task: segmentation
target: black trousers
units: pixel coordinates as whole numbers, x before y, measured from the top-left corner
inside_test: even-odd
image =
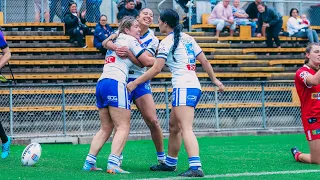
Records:
[[[275,25],[271,26],[266,29],[266,43],[268,48],[272,48],[273,46],[273,42],[272,40],[273,38],[278,48],[281,44],[280,43],[279,34],[281,31],[283,23],[283,20],[282,19],[278,21]]]
[[[79,27],[69,30],[68,35],[69,35],[71,40],[77,40],[79,47],[84,47],[85,45],[84,41],[84,37],[89,34],[89,28],[86,26],[82,26],[84,27]],[[82,33],[80,32],[81,30],[82,32]]]
[[[8,139],[6,135],[3,127],[0,121],[0,137],[3,145],[5,143],[9,140]]]

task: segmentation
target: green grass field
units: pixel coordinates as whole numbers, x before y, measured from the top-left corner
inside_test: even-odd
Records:
[[[274,180],[279,179],[318,179],[320,175],[320,166],[307,164],[296,163],[292,157],[290,152],[290,148],[295,145],[302,151],[308,151],[308,147],[304,134],[296,135],[249,136],[221,137],[213,137],[198,138],[200,146],[200,155],[204,172],[208,179],[216,178],[221,179],[270,179]],[[103,178],[122,179],[146,179],[155,178],[178,179],[176,175],[188,168],[188,159],[183,147],[179,155],[178,172],[153,172],[149,171],[149,166],[156,163],[156,153],[152,141],[146,140],[139,141],[129,141],[126,146],[124,152],[124,160],[122,168],[132,173],[127,175],[113,175],[103,172],[85,172],[81,170],[84,161],[89,149],[89,145],[62,145],[58,144],[54,145],[42,144],[42,155],[35,167],[22,167],[20,161],[21,154],[25,146],[12,146],[9,158],[1,161],[0,168],[0,179],[99,179]],[[107,159],[110,151],[110,143],[107,143],[98,156],[97,163],[98,167],[106,168]],[[164,146],[167,147],[167,139]],[[307,170],[314,170],[314,172],[306,171]]]

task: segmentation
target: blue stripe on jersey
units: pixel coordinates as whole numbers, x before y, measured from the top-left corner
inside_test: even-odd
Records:
[[[137,59],[141,54],[144,54],[142,53],[146,50],[144,49],[140,51],[136,56]]]
[[[202,53],[203,51],[202,50],[194,57],[196,57]]]

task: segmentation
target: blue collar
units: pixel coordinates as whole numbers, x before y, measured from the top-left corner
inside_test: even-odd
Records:
[[[175,33],[173,31],[168,34],[169,35]]]
[[[148,30],[145,34],[140,37],[140,39],[143,39],[150,33],[149,28]]]

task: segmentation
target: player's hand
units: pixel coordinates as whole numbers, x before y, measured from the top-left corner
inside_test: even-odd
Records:
[[[138,85],[134,82],[136,81],[132,81],[128,83],[126,87],[129,93],[131,93]]]
[[[212,82],[220,89],[217,91],[222,92],[223,92],[225,87],[224,86],[222,82],[217,79],[216,79]]]
[[[128,57],[129,49],[127,46],[124,46],[116,48],[116,51],[115,51],[118,57],[119,56],[121,58],[127,58]]]

